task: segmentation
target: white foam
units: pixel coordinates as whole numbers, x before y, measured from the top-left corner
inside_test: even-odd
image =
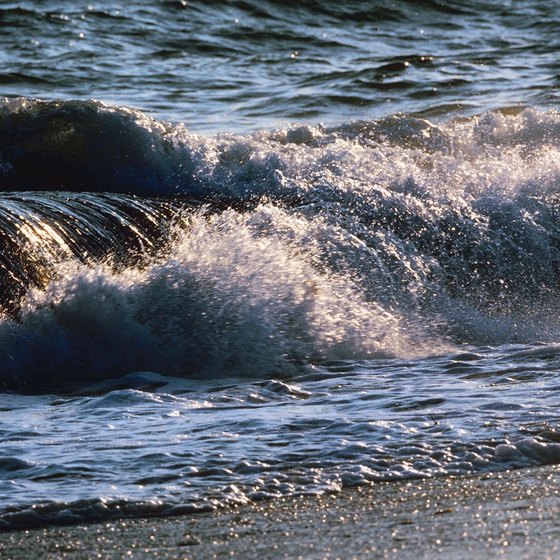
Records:
[[[297,365],[325,359],[372,357],[417,352],[416,346],[403,331],[399,317],[373,302],[366,302],[349,278],[315,269],[305,255],[276,238],[255,234],[253,223],[255,215],[226,212],[213,218],[198,216],[192,220],[189,230],[180,234],[168,256],[143,268],[115,273],[104,267],[90,269],[71,261],[59,267],[58,277],[43,290],[31,290],[24,301],[18,323],[4,319],[0,329],[3,375],[35,383],[90,381],[146,369],[167,375],[222,376],[266,376],[293,373]]]

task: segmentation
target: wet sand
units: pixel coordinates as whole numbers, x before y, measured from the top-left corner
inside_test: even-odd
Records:
[[[415,559],[423,558],[462,559],[496,558],[539,559],[560,558],[560,467],[553,466],[478,476],[381,483],[324,497],[300,497],[264,502],[208,513],[169,518],[129,519],[93,524],[0,533],[0,559],[57,558],[89,559],[94,558],[183,558],[204,559],[220,558],[267,559],[287,558],[318,559],[384,558]]]

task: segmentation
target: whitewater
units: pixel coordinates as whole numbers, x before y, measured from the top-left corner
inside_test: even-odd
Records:
[[[308,1],[284,9],[276,2],[136,3],[125,11],[108,1],[85,7],[50,0],[39,7],[30,2],[10,2],[0,8],[5,71],[0,77],[0,387],[0,528],[9,529],[107,519],[196,512],[282,496],[333,493],[352,486],[412,478],[461,475],[559,463],[560,114],[555,107],[553,44],[545,48],[549,20],[560,17],[554,3],[530,3],[514,9],[448,2],[396,2],[390,7],[353,1],[344,7]],[[484,55],[456,39],[461,29]],[[527,37],[528,20],[538,38]]]

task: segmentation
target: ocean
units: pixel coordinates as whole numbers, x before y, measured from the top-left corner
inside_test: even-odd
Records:
[[[131,2],[44,0],[0,3],[0,528],[7,530],[118,518],[194,513],[264,499],[340,492],[344,488],[412,478],[460,476],[560,463],[560,219],[559,4],[551,0],[417,1],[136,0]]]

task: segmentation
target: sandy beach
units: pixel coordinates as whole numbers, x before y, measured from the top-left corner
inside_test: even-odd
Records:
[[[560,553],[560,468],[556,466],[476,476],[384,483],[348,490],[325,497],[300,497],[270,501],[208,513],[170,518],[124,519],[105,523],[0,533],[0,557],[8,559],[39,558],[197,558],[260,558],[346,559],[355,558],[502,558],[529,559],[557,558]]]

